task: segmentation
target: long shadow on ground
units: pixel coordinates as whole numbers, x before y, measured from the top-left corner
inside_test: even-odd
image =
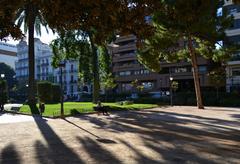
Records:
[[[40,163],[53,163],[57,164],[74,163],[83,163],[83,162],[79,157],[72,149],[65,145],[59,136],[54,132],[52,128],[48,125],[46,120],[39,117],[34,117],[35,119],[35,121],[40,131],[47,142],[47,147],[43,146],[45,145],[39,141],[38,140],[35,144],[35,147],[38,160],[39,158]]]
[[[109,132],[113,132],[118,134],[125,133],[130,133],[135,134],[142,138],[142,141],[146,147],[158,153],[165,161],[172,163],[183,163],[187,162],[200,163],[233,163],[240,160],[240,133],[239,128],[240,122],[236,121],[230,121],[219,119],[209,118],[191,115],[192,114],[182,114],[166,112],[149,111],[147,112],[120,112],[113,114],[116,116],[107,118],[109,123],[107,125],[104,120],[97,117],[85,116],[80,118],[94,123],[96,128]],[[135,148],[138,146],[133,143],[128,143],[126,139],[119,141],[124,144],[138,155],[138,162],[142,161],[153,162],[142,154]]]
[[[11,144],[7,146],[2,150],[0,160],[0,164],[20,164],[21,162],[21,158],[17,152],[17,151],[14,145]]]

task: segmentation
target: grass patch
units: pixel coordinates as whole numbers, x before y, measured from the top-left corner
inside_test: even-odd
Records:
[[[90,113],[94,112],[93,107],[95,106],[93,103],[89,102],[65,102],[64,105],[64,112],[65,116],[76,115],[74,114],[85,113]],[[108,106],[111,108],[111,111],[122,110],[137,110],[151,108],[157,107],[157,105],[153,104],[136,104],[126,105],[122,105],[115,103],[103,103],[103,105]],[[45,106],[45,110],[43,114],[43,116],[53,117],[57,117],[60,116],[60,104],[46,104]],[[19,112],[21,113],[28,114],[32,114],[30,109],[28,105],[24,105],[20,108]]]

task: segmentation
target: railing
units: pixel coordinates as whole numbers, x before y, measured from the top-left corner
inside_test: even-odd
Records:
[[[79,71],[76,69],[72,70],[70,70],[69,73],[75,73]]]
[[[77,80],[71,80],[70,83],[73,84],[77,83]]]

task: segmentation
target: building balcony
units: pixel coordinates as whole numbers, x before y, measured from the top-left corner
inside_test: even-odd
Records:
[[[28,58],[20,58],[19,57],[18,62],[23,62],[28,61]]]
[[[144,69],[144,67],[139,64],[124,64],[126,65],[118,66],[114,66],[113,68],[113,72],[125,71],[130,70]]]
[[[240,65],[240,60],[232,60],[228,62],[227,63],[228,66]]]
[[[48,73],[38,73],[37,76],[48,76],[50,74]]]
[[[115,42],[115,44],[128,41],[135,40],[136,40],[136,36],[132,35],[128,35],[126,36],[122,36],[117,38]]]
[[[130,43],[132,44],[129,44],[121,46],[118,47],[113,49],[113,53],[122,53],[123,52],[136,50],[137,48],[135,43]]]
[[[182,60],[176,63],[170,63],[165,61],[161,61],[160,64],[162,68],[171,67],[178,67],[187,66],[191,66],[192,64],[186,60]],[[210,60],[208,60],[202,57],[197,57],[197,61],[198,65],[208,65],[210,62]]]
[[[70,84],[77,84],[77,80],[72,80],[71,79]]]
[[[240,55],[235,55],[237,56],[233,56],[230,60],[231,61],[240,61]]]
[[[65,74],[68,72],[65,70],[63,70],[62,73]],[[60,75],[61,73],[60,69],[59,71],[56,72]]]
[[[147,74],[134,75],[124,76],[119,76],[115,77],[116,82],[131,82],[137,79],[140,81],[156,81],[159,77],[161,75],[159,75],[155,73],[151,73]]]
[[[27,78],[29,76],[27,75],[16,75],[16,78]]]
[[[16,67],[16,70],[19,70],[28,69],[28,66],[25,66],[21,67]]]
[[[127,54],[125,55],[123,55],[119,56],[121,55],[117,56],[116,55],[112,57],[114,58],[112,59],[113,63],[124,61],[137,60],[137,58],[136,54],[129,54],[131,55]]]
[[[49,66],[49,63],[40,63],[42,64],[38,64],[38,66]]]
[[[237,29],[227,30],[225,32],[227,37],[228,36],[233,36],[240,35],[240,30],[238,27]]]
[[[72,70],[69,70],[69,73],[78,73],[78,70],[76,69]]]

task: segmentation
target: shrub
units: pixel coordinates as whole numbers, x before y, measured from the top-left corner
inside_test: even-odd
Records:
[[[7,103],[8,99],[8,95],[7,82],[4,80],[0,80],[0,104],[5,105],[3,104]]]
[[[49,82],[38,82],[37,86],[38,98],[40,102],[47,103],[51,103],[52,101],[52,84]]]
[[[61,90],[60,85],[56,84],[52,84],[52,103],[59,103],[61,99]]]
[[[240,95],[235,93],[224,93],[226,92],[219,93],[219,97],[216,96],[216,92],[202,92],[203,102],[205,106],[218,106],[235,107],[240,106],[240,100],[239,102],[240,96]],[[177,92],[173,97],[173,104],[176,105],[196,105],[196,97],[194,92]]]

